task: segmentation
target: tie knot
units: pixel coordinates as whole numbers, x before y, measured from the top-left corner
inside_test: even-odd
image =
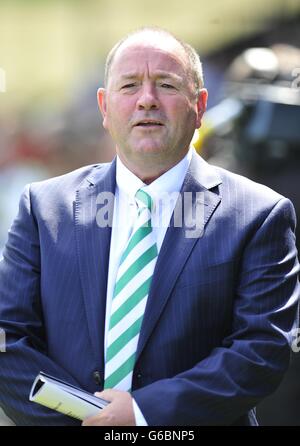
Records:
[[[141,188],[136,192],[135,197],[137,204],[140,210],[145,207],[151,212],[152,212],[153,206],[153,201],[150,195]]]

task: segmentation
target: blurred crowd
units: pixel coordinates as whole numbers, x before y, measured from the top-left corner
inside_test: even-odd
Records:
[[[102,127],[102,121],[97,108],[96,90],[100,85],[100,81],[98,85],[90,85],[78,97],[74,94],[75,99],[64,108],[53,110],[42,106],[8,115],[0,112],[0,253],[7,236],[7,232],[12,220],[16,214],[20,195],[26,184],[62,174],[88,164],[111,161],[114,155],[114,150],[111,139]]]

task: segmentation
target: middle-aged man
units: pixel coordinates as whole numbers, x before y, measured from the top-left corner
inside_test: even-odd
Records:
[[[299,287],[297,283],[298,266],[294,235],[295,223],[294,209],[288,199],[263,186],[219,168],[208,165],[190,146],[194,130],[200,126],[208,94],[203,87],[200,61],[194,50],[164,30],[148,28],[132,33],[114,47],[107,59],[105,89],[99,89],[98,98],[104,125],[116,143],[117,158],[110,164],[87,166],[63,176],[27,186],[21,199],[19,213],[11,228],[0,268],[0,326],[6,334],[6,351],[0,354],[0,405],[17,424],[34,425],[71,425],[79,422],[27,400],[33,380],[40,370],[49,373],[92,392],[110,401],[109,405],[96,416],[84,420],[83,425],[256,425],[255,405],[277,388],[287,368],[297,313]],[[175,194],[178,200],[161,200]],[[155,214],[159,223],[163,221],[169,224],[153,224]]]

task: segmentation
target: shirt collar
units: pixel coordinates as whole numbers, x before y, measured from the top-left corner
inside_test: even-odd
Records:
[[[189,150],[183,159],[174,166],[151,183],[147,185],[126,167],[118,156],[116,162],[116,181],[117,187],[129,197],[129,199],[133,200],[137,190],[143,187],[145,191],[150,194],[154,201],[160,197],[162,193],[167,193],[178,192],[180,191],[191,160],[194,149],[191,145]]]

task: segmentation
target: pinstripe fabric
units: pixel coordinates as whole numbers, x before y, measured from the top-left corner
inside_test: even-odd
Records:
[[[273,391],[283,377],[289,361],[289,337],[294,326],[299,294],[297,275],[299,271],[294,240],[295,214],[290,202],[269,189],[223,170],[209,166],[195,154],[181,191],[203,192],[204,211],[204,236],[196,240],[185,238],[185,228],[170,227],[167,232],[157,262],[138,346],[132,394],[149,425],[255,424],[255,418],[252,409],[259,400]],[[107,270],[109,252],[110,228],[98,228],[95,219],[99,191],[114,191],[115,170],[113,165],[89,166],[61,177],[35,184],[25,190],[21,199],[19,214],[12,227],[0,266],[0,327],[7,331],[7,353],[0,353],[0,405],[17,424],[36,425],[77,425],[77,421],[28,401],[28,395],[35,375],[42,370],[93,392],[100,390],[93,377],[96,370],[103,376],[104,365],[103,352]]]

